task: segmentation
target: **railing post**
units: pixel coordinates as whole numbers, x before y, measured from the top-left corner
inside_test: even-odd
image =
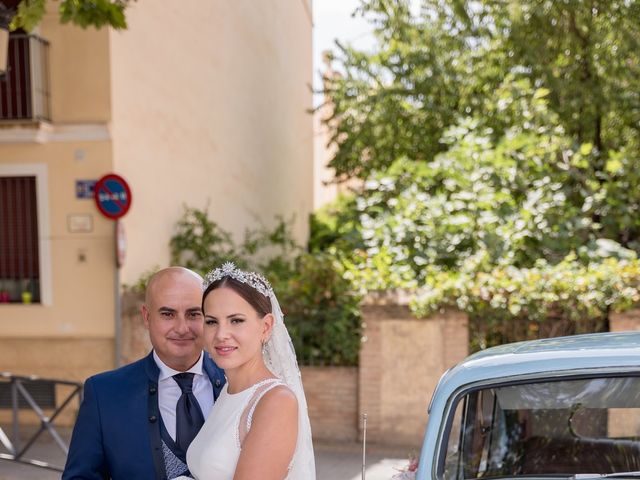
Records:
[[[33,119],[38,119],[40,115],[37,93],[36,91],[38,82],[38,74],[36,62],[36,57],[38,54],[38,42],[36,38],[30,35],[27,40],[29,55],[29,68],[30,76],[29,74],[30,102],[30,117]]]
[[[12,442],[14,450],[12,453],[16,455],[20,448],[20,442],[19,419],[19,400],[17,384],[19,380],[15,378],[11,378],[11,390],[12,408],[13,430],[13,435]]]

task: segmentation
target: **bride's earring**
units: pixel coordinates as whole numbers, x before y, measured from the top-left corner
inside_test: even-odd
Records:
[[[266,353],[266,340],[263,339],[261,343],[262,343],[262,355],[264,356]]]

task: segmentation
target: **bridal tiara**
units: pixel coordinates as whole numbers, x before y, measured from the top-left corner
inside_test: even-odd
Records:
[[[246,272],[236,267],[235,263],[229,262],[225,262],[223,265],[212,270],[204,276],[203,287],[203,291],[207,290],[211,284],[226,277],[231,278],[239,282],[246,284],[250,286],[268,298],[273,294],[273,290],[269,282],[261,275],[255,272]]]

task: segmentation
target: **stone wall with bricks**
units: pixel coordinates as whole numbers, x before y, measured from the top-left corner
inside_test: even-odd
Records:
[[[308,407],[313,437],[318,440],[349,442],[357,440],[358,436],[358,367],[302,367],[301,371]]]
[[[376,443],[413,446],[421,445],[427,418],[427,407],[438,380],[445,371],[468,355],[468,320],[466,314],[453,310],[445,310],[426,319],[417,319],[412,315],[408,306],[408,299],[401,291],[369,297],[362,306],[364,332],[360,356],[359,381],[359,415],[367,413],[367,440]]]
[[[315,439],[322,440],[352,441],[358,438],[357,422],[358,414],[358,367],[302,367],[301,372],[307,400],[313,434]],[[130,363],[146,355],[151,349],[149,338],[141,316],[141,308],[145,297],[141,294],[126,292],[122,298],[122,315],[121,364]]]
[[[113,339],[65,338],[6,338],[0,340],[0,363],[2,370],[18,376],[36,376],[42,379],[52,379],[82,382],[91,375],[113,368],[114,362],[114,352]],[[55,420],[56,425],[70,426],[74,424],[79,404],[79,398],[75,397]],[[41,421],[30,408],[21,408],[19,415],[20,424],[37,425]],[[72,391],[72,387],[58,385],[55,389],[55,404],[60,406]],[[3,407],[0,411],[0,424],[11,423],[12,413],[10,409]],[[51,415],[54,410],[44,407],[45,415]],[[10,388],[6,384],[5,389]]]
[[[614,312],[609,314],[609,329],[611,332],[632,331],[640,330],[640,308],[635,308],[624,312]]]
[[[610,438],[615,438],[634,437],[640,429],[640,419],[635,413],[635,409],[610,409],[607,413],[608,417],[607,428],[607,433]],[[609,314],[609,331],[613,332],[634,331],[640,330],[640,309],[636,308],[623,312],[613,312]]]
[[[121,340],[120,365],[125,365],[133,362],[147,355],[151,350],[151,344],[149,338],[148,332],[144,325],[141,312],[141,308],[144,302],[144,295],[139,293],[125,292],[121,298]]]
[[[408,308],[408,296],[401,291],[369,296],[361,306],[364,326],[359,367],[301,367],[314,439],[320,440],[349,442],[359,440],[362,435],[361,414],[368,413],[368,441],[374,443],[413,446],[420,445],[427,419],[427,405],[437,382],[444,371],[468,355],[467,315],[454,310],[446,310],[427,319],[416,319]],[[128,363],[146,355],[151,347],[139,312],[144,297],[134,294],[124,294],[122,304],[122,344],[121,363]]]

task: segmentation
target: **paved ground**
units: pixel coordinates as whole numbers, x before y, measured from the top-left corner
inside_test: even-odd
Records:
[[[317,480],[360,480],[362,471],[362,453],[361,446],[357,444],[333,443],[319,443],[315,445],[316,455]],[[406,459],[409,453],[401,449],[370,445],[367,448],[367,457],[366,480],[389,480],[396,471],[407,463]],[[0,480],[58,480],[61,473],[28,465],[24,465],[0,459]],[[65,456],[46,431],[27,453],[26,457],[49,462],[59,465],[63,465]],[[63,436],[68,439],[69,431],[63,431]],[[5,449],[0,445],[0,453],[6,453]],[[4,430],[8,435],[11,431],[5,427]]]

